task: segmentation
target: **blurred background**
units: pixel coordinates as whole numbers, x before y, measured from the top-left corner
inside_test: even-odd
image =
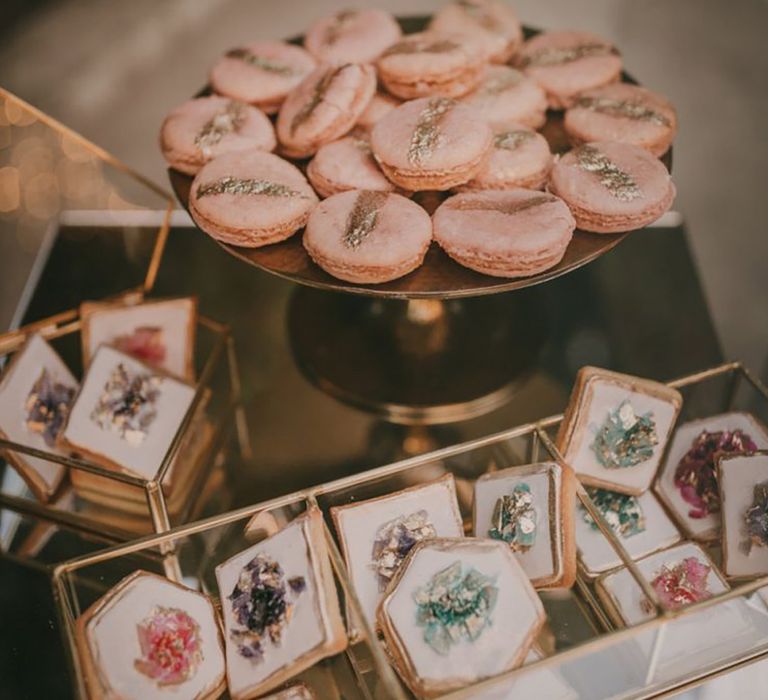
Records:
[[[742,360],[765,378],[768,371],[768,285],[765,268],[768,257],[768,199],[765,195],[765,166],[768,153],[768,93],[765,89],[768,61],[764,40],[768,19],[768,3],[763,0],[735,0],[726,6],[719,0],[551,0],[517,0],[513,3],[525,23],[536,27],[585,29],[603,34],[621,47],[627,67],[640,81],[672,98],[680,113],[680,132],[675,144],[674,173],[679,193],[675,207],[684,217],[706,298],[727,358]],[[134,0],[124,3],[95,0],[4,0],[0,5],[0,83],[105,148],[159,183],[166,184],[165,168],[155,141],[164,114],[199,89],[213,60],[228,47],[251,39],[294,36],[313,19],[339,8],[338,0],[163,0]],[[429,13],[440,3],[430,0],[379,0],[376,4],[400,14]],[[22,261],[1,255],[0,278],[22,274]],[[652,286],[656,270],[646,269],[648,284]],[[7,184],[0,175],[0,193]]]

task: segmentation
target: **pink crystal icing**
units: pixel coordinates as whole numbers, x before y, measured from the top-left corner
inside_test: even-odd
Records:
[[[135,666],[138,671],[155,681],[159,685],[178,685],[193,676],[203,658],[199,624],[190,616],[181,609],[157,607],[137,626],[137,630],[141,652],[141,658],[135,660]]]
[[[119,350],[152,366],[161,366],[166,357],[166,347],[164,343],[162,329],[158,327],[144,326],[136,328],[131,334],[118,336],[112,343]]]
[[[710,598],[712,594],[707,587],[707,582],[711,567],[701,562],[695,557],[686,557],[683,561],[672,566],[664,565],[650,584],[659,597],[660,601],[664,607],[670,610],[676,610],[687,605]]]

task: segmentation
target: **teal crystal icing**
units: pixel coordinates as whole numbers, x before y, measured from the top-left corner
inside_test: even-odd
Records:
[[[537,514],[533,504],[533,496],[530,487],[527,483],[520,483],[515,486],[511,494],[503,495],[497,500],[492,517],[492,525],[487,535],[493,539],[502,540],[510,545],[513,551],[524,552],[530,549],[535,543],[537,528]]]
[[[416,619],[418,625],[425,628],[424,641],[440,655],[447,655],[451,646],[463,639],[475,641],[491,623],[491,617],[498,595],[498,591],[493,579],[471,568],[464,572],[461,561],[456,561],[448,567],[438,572],[422,587],[416,590],[413,597],[417,606]]]
[[[632,467],[653,457],[653,447],[659,443],[652,412],[637,416],[630,402],[626,399],[614,410],[610,412],[599,429],[591,446],[600,464],[605,468],[612,469]]]
[[[637,497],[622,494],[598,488],[586,488],[594,504],[613,531],[622,537],[629,538],[646,530],[644,513]],[[581,506],[582,516],[585,522],[589,524],[593,529],[598,530],[597,524],[585,508]]]

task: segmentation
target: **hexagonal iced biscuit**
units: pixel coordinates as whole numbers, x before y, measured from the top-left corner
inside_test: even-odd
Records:
[[[651,555],[637,562],[639,570],[659,596],[662,605],[669,609],[674,610],[725,592],[730,588],[712,561],[699,545],[688,542],[684,543]],[[654,611],[639,585],[628,570],[624,567],[616,571],[605,574],[596,580],[596,591],[613,621],[620,626],[638,624],[654,616]]]
[[[352,582],[363,609],[371,624],[375,624],[376,610],[386,587],[410,549],[416,542],[429,537],[461,537],[463,533],[462,519],[457,501],[454,478],[449,474],[433,482],[422,484],[376,498],[332,508],[331,512]]]
[[[661,500],[675,517],[680,527],[694,540],[709,541],[717,538],[720,532],[719,498],[715,464],[715,454],[723,452],[736,453],[768,448],[768,429],[753,416],[743,412],[730,412],[684,423],[674,433],[666,457],[655,482],[654,489]]]
[[[378,620],[397,671],[412,691],[419,697],[433,697],[513,669],[523,663],[527,653],[545,618],[543,606],[508,545],[504,542],[471,538],[439,538],[421,542],[414,547],[390,585],[378,611]]]
[[[78,389],[78,383],[67,367],[52,347],[40,335],[33,335],[13,357],[0,382],[0,436],[17,443],[60,456],[67,456],[69,452],[59,447],[58,440]],[[45,502],[54,497],[65,476],[65,468],[58,463],[6,450],[4,454],[14,466],[38,499]]]
[[[218,619],[211,601],[204,595],[150,572],[138,571],[121,581],[77,620],[77,647],[90,699],[120,698],[124,700],[161,700],[165,698],[199,700],[219,697],[225,686],[225,663]]]
[[[483,475],[475,482],[473,517],[473,530],[476,537],[488,537],[506,542],[512,550],[534,586],[538,588],[570,587],[574,582],[576,571],[576,555],[574,529],[575,478],[571,469],[552,462],[509,468]]]
[[[224,618],[228,689],[233,700],[248,700],[272,690],[318,661],[343,651],[348,641],[340,613],[333,575],[327,553],[321,513],[316,509],[312,509],[292,521],[281,530],[216,567],[216,575]]]
[[[593,367],[584,367],[579,371],[569,403],[557,437],[558,449],[583,483],[631,495],[640,495],[650,488],[682,404],[682,397],[678,391],[660,383]]]
[[[768,574],[768,451],[747,455],[727,455],[718,460],[718,479],[721,497],[723,568],[728,576],[742,578]]]
[[[631,558],[636,560],[680,542],[681,534],[652,492],[647,492],[639,497],[588,487],[588,491],[596,505],[611,526]],[[607,539],[600,531],[580,502],[577,507],[575,532],[579,558],[588,576],[595,576],[623,565],[621,560]]]

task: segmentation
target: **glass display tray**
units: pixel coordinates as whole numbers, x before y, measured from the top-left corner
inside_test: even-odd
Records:
[[[382,495],[450,473],[455,476],[462,514],[469,527],[473,480],[488,471],[543,460],[563,461],[552,440],[562,417],[558,415],[307,489],[59,564],[53,571],[53,581],[63,634],[69,651],[76,694],[85,698],[73,637],[76,618],[107,589],[138,568],[155,571],[216,597],[214,566],[288,522],[310,506],[318,506],[325,516],[325,530],[339,593],[355,633],[346,652],[322,662],[297,678],[312,686],[319,699],[401,700],[410,697],[386,661],[386,651],[362,617],[353,587],[349,583],[329,515],[329,507]],[[675,612],[662,610],[655,595],[580,485],[577,496],[656,608],[656,617],[633,627],[618,629],[612,624],[581,567],[573,590],[540,592],[548,621],[536,644],[542,658],[512,672],[445,696],[453,700],[511,700],[529,697],[564,699],[650,698],[663,696],[768,656],[768,611],[760,590],[768,583],[768,576],[738,585],[723,593]],[[768,421],[768,390],[738,363],[730,363],[671,382],[684,396],[681,422],[733,410],[749,411],[763,422]]]
[[[381,298],[418,299],[446,299],[486,295],[520,289],[549,281],[578,269],[609,252],[626,238],[630,233],[596,234],[577,229],[562,260],[555,267],[538,274],[522,278],[506,279],[481,274],[455,263],[434,241],[428,251],[424,262],[418,269],[399,279],[387,283],[371,285],[355,284],[332,277],[313,262],[303,247],[301,232],[282,242],[252,249],[217,242],[226,251],[242,262],[296,283],[317,288]],[[570,148],[562,124],[562,113],[549,110],[547,114],[547,121],[542,131],[554,153],[563,153]],[[168,173],[171,185],[179,201],[188,209],[189,192],[193,178],[169,167]],[[408,34],[424,30],[430,20],[429,16],[398,17],[403,33]],[[673,147],[662,156],[663,163],[671,170]],[[527,39],[538,33],[536,29],[523,27]],[[635,84],[636,80],[624,71],[621,80]],[[441,202],[449,193],[424,192],[420,194],[438,195]],[[303,37],[294,37],[291,43],[301,43]],[[299,168],[304,169],[307,161],[298,161]],[[205,87],[200,94],[210,94],[210,87]]]

